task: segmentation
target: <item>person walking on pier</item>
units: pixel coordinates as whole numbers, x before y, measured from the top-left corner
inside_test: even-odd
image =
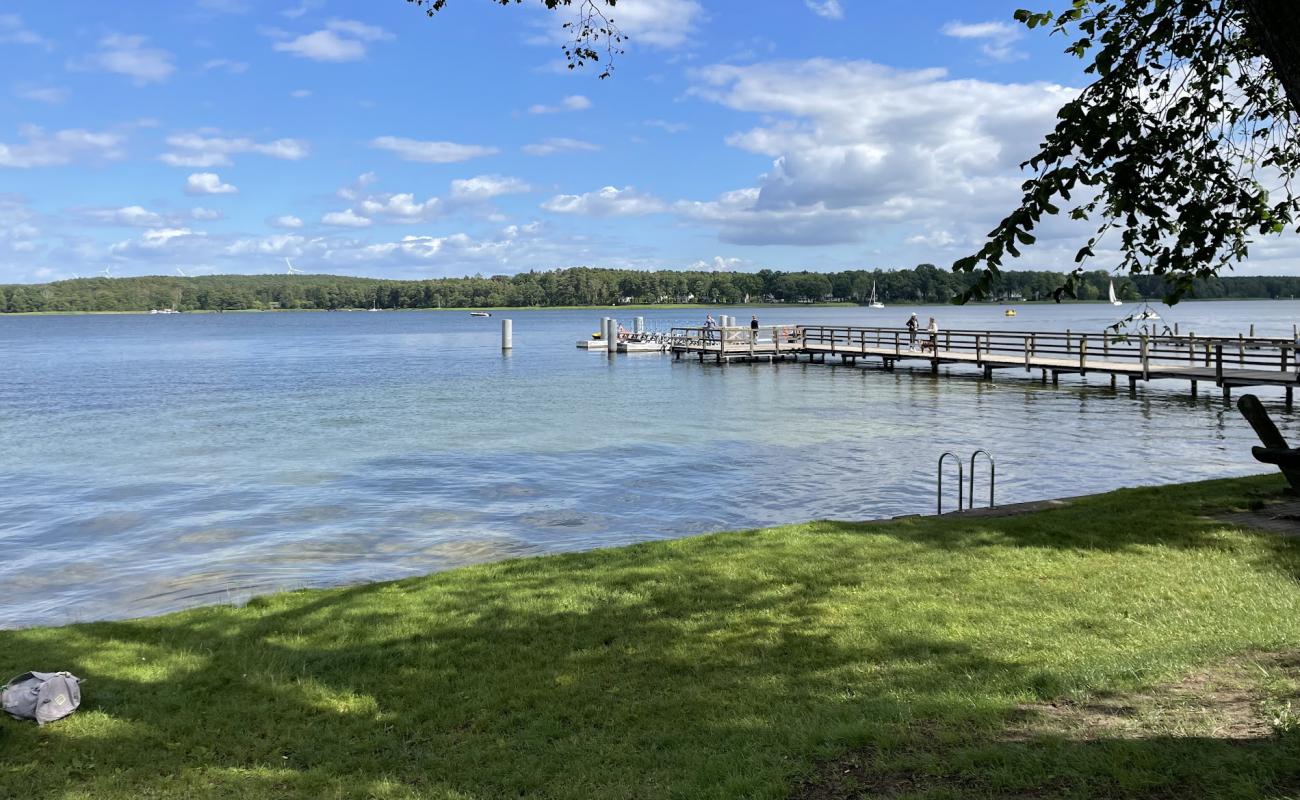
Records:
[[[912,313],[907,321],[906,326],[908,331],[909,341],[909,347],[915,350],[917,342],[917,333],[919,326],[919,320],[916,313]]]
[[[751,334],[751,340],[757,343],[759,327],[759,323],[756,315],[752,315],[750,324]]]

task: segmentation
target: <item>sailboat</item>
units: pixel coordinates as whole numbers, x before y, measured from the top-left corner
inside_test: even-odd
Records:
[[[1113,278],[1109,285],[1109,300],[1112,306],[1119,306],[1123,304],[1117,297],[1114,285]]]
[[[869,298],[868,307],[875,309],[882,309],[886,306],[878,299],[875,282],[873,282],[872,292]]]

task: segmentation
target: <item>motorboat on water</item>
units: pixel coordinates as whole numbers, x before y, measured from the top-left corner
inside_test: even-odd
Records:
[[[1005,309],[1004,316],[1009,317],[1015,317],[1017,314],[1017,310],[1008,308],[1010,309]]]
[[[481,311],[473,311],[468,314],[474,317],[490,317],[492,313]]]
[[[616,345],[616,352],[630,353],[637,352],[664,352],[666,348],[666,343],[658,338],[646,333],[632,333],[620,338]]]

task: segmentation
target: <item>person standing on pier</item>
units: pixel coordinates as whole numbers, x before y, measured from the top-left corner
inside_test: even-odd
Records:
[[[907,321],[906,325],[909,337],[909,348],[915,349],[917,342],[917,333],[919,326],[919,320],[916,313],[912,313]]]
[[[703,329],[704,327],[704,339],[708,340],[712,338],[712,331],[718,326],[711,314],[707,314]]]
[[[930,340],[929,343],[929,348],[932,352],[937,353],[937,337],[939,330],[936,319],[930,316],[927,328]]]
[[[751,340],[757,343],[759,327],[759,323],[756,315],[752,315],[750,324],[751,334]]]

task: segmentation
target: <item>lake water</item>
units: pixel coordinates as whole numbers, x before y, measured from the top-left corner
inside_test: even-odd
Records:
[[[414,575],[475,562],[820,518],[862,519],[934,510],[935,461],[943,450],[990,449],[998,459],[998,500],[1009,502],[1263,471],[1248,455],[1253,434],[1212,388],[1191,402],[1184,382],[1113,392],[1106,377],[1065,377],[1056,389],[1014,370],[984,383],[972,369],[950,368],[962,378],[932,377],[927,366],[895,371],[800,364],[705,365],[650,353],[608,359],[573,345],[596,327],[601,311],[503,311],[486,320],[458,312],[323,313],[10,317],[0,323],[0,627],[142,615],[207,603],[236,601],[277,588],[330,585]],[[756,309],[763,323],[898,324],[913,310],[948,327],[1099,331],[1118,316],[1106,305],[1025,306],[1010,320],[996,307]],[[1199,333],[1235,333],[1255,322],[1258,334],[1290,335],[1300,302],[1184,303],[1164,315]],[[705,309],[615,312],[624,319],[643,314],[652,328],[701,323]],[[514,319],[515,350],[502,356],[499,318]],[[1295,433],[1295,420],[1279,413],[1283,432]],[[721,310],[747,321],[752,310],[738,308]]]

